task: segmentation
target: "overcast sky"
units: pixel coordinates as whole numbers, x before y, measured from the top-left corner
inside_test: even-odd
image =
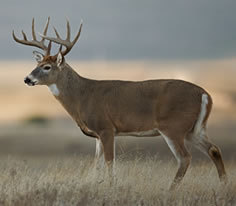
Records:
[[[0,59],[28,60],[32,59],[32,54],[33,48],[17,44],[12,40],[11,33],[13,28],[17,36],[21,37],[21,28],[31,37],[31,23],[32,17],[35,17],[36,29],[41,32],[48,16],[51,16],[51,25],[56,26],[61,34],[65,34],[65,16],[71,21],[73,36],[79,28],[80,20],[83,19],[84,25],[79,41],[68,56],[70,59],[91,60],[95,59],[110,60],[123,60],[148,59],[155,60],[198,59],[236,57],[236,0],[92,0],[59,0],[55,1],[43,0],[38,1],[34,0],[1,0],[0,7]],[[54,35],[51,30],[50,35]]]

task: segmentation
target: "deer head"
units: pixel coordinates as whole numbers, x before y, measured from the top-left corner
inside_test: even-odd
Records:
[[[69,21],[67,19],[67,36],[65,40],[62,39],[56,29],[55,27],[54,30],[57,37],[50,37],[46,36],[47,34],[50,18],[48,17],[45,28],[44,29],[43,34],[40,34],[42,40],[38,41],[36,36],[34,22],[34,17],[32,23],[32,36],[33,40],[29,41],[26,35],[22,30],[23,39],[21,40],[16,37],[14,31],[12,33],[13,39],[18,43],[39,48],[43,50],[44,54],[37,51],[33,51],[35,58],[38,63],[36,68],[24,79],[24,82],[30,86],[39,85],[51,85],[55,83],[58,77],[59,73],[63,70],[63,66],[65,65],[65,58],[64,60],[65,55],[69,53],[77,41],[80,35],[82,27],[82,22],[78,32],[73,41],[70,40],[71,32]],[[60,45],[59,52],[55,55],[50,55],[51,48],[52,42]],[[48,45],[45,44],[45,40],[49,41]],[[63,46],[66,48],[62,51]]]

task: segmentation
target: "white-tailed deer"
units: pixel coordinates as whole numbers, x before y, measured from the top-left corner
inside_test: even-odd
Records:
[[[25,83],[31,86],[38,85],[44,85],[48,86],[52,93],[67,111],[81,129],[84,134],[96,138],[96,159],[98,160],[103,154],[108,165],[112,164],[114,157],[114,136],[161,136],[164,138],[177,160],[179,167],[171,187],[173,189],[182,179],[186,172],[191,160],[191,156],[185,146],[185,141],[189,141],[212,159],[216,166],[220,179],[225,179],[226,174],[220,151],[218,147],[209,141],[206,131],[206,124],[212,108],[212,98],[205,90],[198,86],[188,82],[180,80],[166,79],[142,81],[138,82],[128,81],[100,81],[88,79],[81,76],[72,69],[66,62],[64,57],[72,48],[80,36],[82,24],[74,40],[70,41],[70,26],[67,20],[67,36],[65,40],[62,40],[55,28],[56,38],[46,36],[49,23],[49,17],[47,23],[41,38],[41,41],[37,41],[34,26],[34,18],[32,22],[32,41],[27,40],[26,34],[22,32],[23,36],[23,40],[18,39],[13,32],[12,34],[15,41],[19,43],[40,48],[46,51],[44,55],[38,52],[34,51],[35,57],[38,63],[37,67],[24,79]],[[51,43],[53,42],[60,45],[59,52],[55,55],[50,55]],[[45,40],[50,41],[46,47]],[[62,51],[63,46],[66,48]]]

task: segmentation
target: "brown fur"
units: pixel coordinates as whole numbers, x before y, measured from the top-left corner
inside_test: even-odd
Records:
[[[46,55],[48,56],[44,56],[42,63],[54,63],[56,61],[57,57],[56,55],[54,56]]]

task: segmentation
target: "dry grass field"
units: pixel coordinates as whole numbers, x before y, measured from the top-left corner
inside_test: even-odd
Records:
[[[225,185],[219,182],[216,171],[212,163],[195,164],[190,167],[183,181],[176,191],[169,192],[168,188],[172,180],[177,167],[176,163],[172,161],[168,162],[160,161],[157,157],[141,159],[137,157],[132,160],[126,160],[119,158],[116,162],[116,171],[115,178],[112,184],[108,181],[107,177],[103,170],[97,171],[93,169],[93,162],[91,157],[85,156],[73,156],[75,157],[41,158],[38,159],[13,157],[2,158],[0,162],[0,205],[9,206],[46,206],[57,206],[65,205],[69,206],[96,205],[177,205],[202,205],[206,205],[225,206],[236,205],[236,165],[232,162],[227,162],[226,166],[228,173],[228,183]]]

